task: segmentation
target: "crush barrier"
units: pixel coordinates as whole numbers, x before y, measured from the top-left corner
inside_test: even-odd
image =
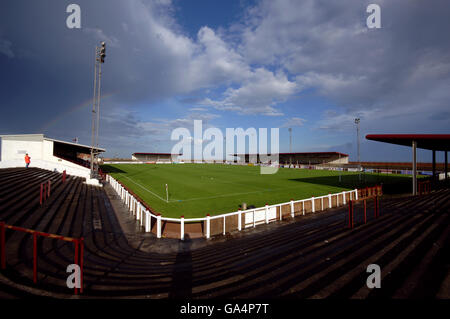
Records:
[[[428,194],[431,192],[431,181],[429,180],[425,181],[419,181],[418,184],[418,193],[419,195]]]
[[[368,223],[367,222],[367,201],[370,199],[374,199],[374,217],[376,220],[379,216],[379,198],[378,193],[377,195],[373,195],[358,199],[359,200],[350,200],[348,206],[348,219],[349,221],[348,228],[353,229],[354,227],[354,206],[359,202],[363,202],[364,212],[364,224]]]
[[[40,205],[42,205],[45,201],[46,199],[50,197],[51,189],[51,181],[49,180],[46,182],[44,182],[40,184]]]
[[[75,287],[74,290],[75,294],[78,294],[78,289],[81,294],[83,291],[83,273],[84,251],[84,238],[74,238],[58,235],[46,233],[25,228],[9,225],[4,222],[0,222],[0,269],[6,269],[6,244],[5,239],[6,229],[27,233],[33,235],[33,282],[37,284],[37,271],[38,267],[37,258],[37,240],[38,236],[70,242],[74,243],[74,247],[75,251],[74,256],[74,263],[80,267],[80,288]]]
[[[157,238],[162,238],[162,222],[173,222],[179,224],[179,239],[185,240],[185,224],[195,222],[203,223],[203,236],[208,239],[212,236],[236,230],[241,231],[246,228],[255,227],[259,225],[294,217],[324,210],[330,208],[344,206],[349,200],[357,200],[362,196],[368,196],[368,194],[374,194],[381,195],[382,190],[380,186],[362,189],[358,189],[299,200],[292,200],[288,202],[256,208],[224,214],[212,216],[208,214],[203,218],[195,218],[185,219],[183,215],[179,218],[173,218],[163,217],[159,214],[151,212],[137,196],[131,192],[128,188],[108,174],[105,174],[105,180],[111,185],[128,209],[139,222],[141,226],[145,228],[145,232],[151,232],[152,225],[156,225],[156,234]]]

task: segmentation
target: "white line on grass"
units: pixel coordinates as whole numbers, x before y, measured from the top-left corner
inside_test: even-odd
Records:
[[[236,193],[220,195],[205,197],[191,198],[183,200],[178,200],[168,201],[171,202],[181,202],[199,200],[206,199],[210,199],[222,197],[229,197],[243,195],[257,193],[271,192],[276,191],[280,191],[290,189],[295,189],[299,187],[297,186],[293,187],[290,187],[274,189],[270,189],[259,191],[246,192],[240,193]]]
[[[145,187],[136,182],[124,175],[121,175],[126,178],[143,189],[157,197],[159,199],[167,203],[167,201],[163,198],[151,191]],[[121,174],[123,174],[122,172]]]

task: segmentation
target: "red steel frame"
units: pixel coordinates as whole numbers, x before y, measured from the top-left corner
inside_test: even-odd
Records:
[[[41,206],[45,201],[46,199],[50,197],[51,191],[51,182],[49,179],[48,181],[40,184],[40,199],[39,201]]]
[[[418,182],[418,191],[419,195],[425,194],[426,193],[430,193],[431,191],[431,181],[427,180],[428,181]]]
[[[373,198],[374,200],[374,217],[375,219],[379,217],[379,196],[377,195],[373,195],[375,196],[372,196],[356,200],[351,200],[348,202],[349,212],[348,217],[349,215],[349,221],[348,228],[353,229],[354,227],[354,203],[356,202],[363,201],[364,209],[364,224],[368,223],[367,222],[367,200]]]
[[[0,222],[0,269],[6,269],[6,264],[5,233],[6,229],[10,229],[16,231],[32,234],[33,238],[33,282],[37,284],[37,237],[40,236],[50,238],[57,239],[68,242],[73,242],[75,245],[75,255],[74,260],[76,265],[79,265],[80,269],[80,293],[84,292],[83,291],[83,277],[84,245],[84,238],[74,238],[41,232],[33,230],[15,226],[5,224],[4,222]],[[78,294],[78,288],[75,287],[75,294]]]

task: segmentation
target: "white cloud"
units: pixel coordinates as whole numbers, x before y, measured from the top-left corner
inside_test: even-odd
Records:
[[[285,74],[281,72],[275,74],[263,68],[259,68],[252,72],[247,81],[244,82],[242,86],[236,89],[232,88],[228,88],[224,94],[224,99],[219,101],[215,101],[208,98],[200,103],[204,105],[208,105],[220,110],[231,110],[243,114],[257,114],[271,116],[280,116],[284,114],[274,107],[277,103],[284,102],[296,92],[297,86],[295,82],[289,81]]]
[[[107,46],[115,47],[119,47],[119,40],[113,36],[107,36],[104,32],[104,31],[98,28],[89,28],[88,27],[81,29],[86,33],[91,35],[99,41],[103,41],[106,42]]]
[[[303,126],[306,121],[305,119],[297,117],[293,117],[289,119],[280,127],[299,127]]]

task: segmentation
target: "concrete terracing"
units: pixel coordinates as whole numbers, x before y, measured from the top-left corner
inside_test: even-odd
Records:
[[[82,298],[124,298],[128,297],[149,298],[282,298],[290,299],[339,297],[344,298],[449,298],[449,234],[450,190],[444,189],[422,196],[381,198],[381,216],[376,220],[372,214],[373,208],[369,203],[367,224],[362,224],[362,205],[356,206],[356,227],[348,230],[347,207],[338,208],[256,228],[211,239],[188,239],[184,242],[174,239],[158,239],[152,234],[143,234],[128,212],[120,210],[121,203],[109,199],[106,188],[89,186],[72,177],[66,185],[55,185],[55,191],[43,207],[36,205],[33,186],[27,191],[22,186],[32,178],[38,185],[41,175],[52,174],[39,171],[27,171],[21,170],[0,170],[0,219],[8,223],[72,237],[84,237],[84,290]],[[66,266],[73,262],[73,245],[47,238],[38,243],[38,284],[32,283],[31,236],[7,230],[7,268],[0,273],[0,288],[5,296],[11,298],[44,294],[58,298],[73,298],[73,291],[66,287]],[[368,264],[378,264],[381,268],[382,289],[369,289],[366,285]],[[14,194],[21,195],[23,199],[13,201]]]

